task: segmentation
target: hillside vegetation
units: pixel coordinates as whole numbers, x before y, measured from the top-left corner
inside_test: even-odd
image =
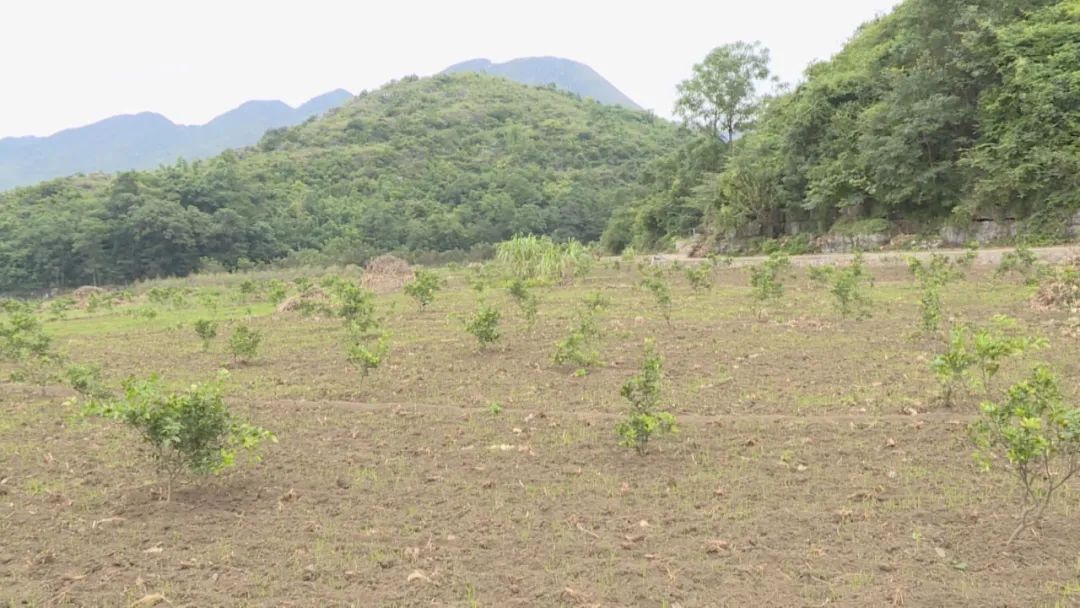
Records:
[[[1079,0],[906,0],[890,14],[863,26],[835,58],[809,67],[803,84],[767,103],[753,126],[733,142],[706,146],[708,156],[687,148],[672,153],[650,195],[635,209],[620,215],[610,234],[611,243],[649,246],[703,224],[717,237],[776,237],[798,230],[824,233],[838,223],[878,218],[921,231],[948,222],[962,223],[978,218],[1021,218],[1021,236],[1032,242],[1061,240],[1066,223],[1060,220],[1080,207],[1080,8]]]
[[[525,232],[588,242],[598,238],[614,209],[640,197],[639,172],[681,140],[678,127],[647,114],[605,105],[546,88],[533,88],[490,76],[463,74],[422,79],[410,78],[356,98],[341,109],[294,128],[271,131],[252,149],[228,153],[204,162],[182,162],[150,172],[130,172],[111,177],[70,177],[0,195],[0,291],[17,291],[185,274],[212,261],[229,268],[291,256],[298,261],[363,262],[375,252],[395,251],[407,253],[463,251]]]

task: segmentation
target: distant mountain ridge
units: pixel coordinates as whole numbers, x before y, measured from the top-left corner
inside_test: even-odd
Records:
[[[0,139],[0,191],[76,173],[109,172],[151,168],[183,158],[191,160],[211,157],[227,149],[254,145],[270,129],[293,126],[340,106],[353,97],[348,91],[338,89],[314,98],[295,108],[280,101],[249,101],[201,125],[180,125],[159,114],[151,112],[114,116],[86,126],[64,130],[46,137],[16,137]]]
[[[541,85],[554,84],[559,88],[602,103],[638,110],[642,108],[589,66],[572,60],[555,57],[529,57],[516,59],[503,63],[494,63],[487,59],[473,59],[453,65],[443,70],[444,74],[471,72],[500,76],[527,85]]]

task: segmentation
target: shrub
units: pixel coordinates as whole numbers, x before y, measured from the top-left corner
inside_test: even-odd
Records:
[[[735,260],[729,255],[721,256],[714,252],[711,252],[707,257],[708,262],[714,270],[731,267]]]
[[[106,294],[92,293],[87,300],[87,312],[94,313],[101,309],[111,310],[115,304],[115,300],[112,296],[112,294]]]
[[[672,300],[670,290],[667,284],[659,272],[647,275],[641,282],[641,286],[652,294],[661,313],[666,322],[670,325],[672,306]]]
[[[126,310],[125,313],[126,314],[137,319],[148,320],[154,320],[158,315],[158,311],[154,308],[150,306],[143,306]]]
[[[908,259],[909,269],[918,281],[921,292],[919,303],[921,315],[921,328],[926,331],[938,331],[942,317],[942,310],[941,289],[949,283],[963,277],[963,273],[956,264],[946,256],[934,253],[926,263],[914,257]]]
[[[114,401],[93,401],[84,408],[85,413],[123,422],[139,433],[160,473],[164,475],[166,484],[165,499],[169,501],[174,480],[180,473],[213,474],[234,466],[238,452],[255,450],[264,440],[276,441],[275,436],[265,429],[237,421],[223,399],[223,377],[215,382],[194,385],[184,392],[167,394],[156,376],[145,380],[129,379],[123,383],[123,397]]]
[[[42,323],[34,314],[30,305],[12,300],[8,300],[5,304],[4,308],[7,313],[8,319],[0,319],[0,357],[8,360],[17,362],[31,356],[40,356],[48,353],[52,344],[52,340],[44,331]]]
[[[276,307],[282,303],[288,296],[288,285],[282,281],[277,279],[273,279],[267,283],[267,296],[270,302]]]
[[[578,313],[576,322],[565,339],[556,344],[553,361],[557,365],[572,364],[578,367],[575,373],[579,375],[585,375],[589,367],[594,367],[600,363],[599,353],[595,347],[594,342],[601,334],[595,320],[596,307],[586,303]]]
[[[386,336],[381,336],[373,348],[357,337],[349,344],[347,350],[347,358],[348,362],[359,369],[363,377],[367,377],[372,371],[380,367],[382,363],[389,354],[390,350],[389,342]]]
[[[235,328],[229,340],[229,349],[235,360],[241,362],[248,362],[256,357],[258,349],[263,339],[262,333],[258,331],[241,324]]]
[[[331,287],[336,304],[336,314],[343,319],[351,332],[366,334],[379,327],[379,322],[375,315],[374,293],[349,281],[338,281]]]
[[[75,300],[69,297],[61,297],[51,301],[48,308],[51,318],[55,320],[60,320],[66,318],[66,315],[75,307]]]
[[[417,301],[421,310],[425,309],[430,303],[434,301],[435,293],[442,287],[442,281],[436,273],[426,270],[417,270],[413,281],[404,286],[404,293]]]
[[[675,416],[667,412],[658,411],[660,402],[662,373],[662,360],[651,343],[647,345],[641,372],[630,378],[623,384],[620,394],[630,404],[627,419],[616,426],[616,431],[620,438],[620,444],[627,447],[633,447],[642,455],[646,454],[648,443],[654,434],[673,432],[677,431]]]
[[[942,387],[942,400],[946,406],[952,405],[955,391],[966,384],[981,387],[988,397],[991,392],[991,384],[1005,359],[1022,355],[1031,350],[1044,347],[1047,340],[1015,334],[1016,320],[1003,316],[996,316],[990,325],[983,327],[959,326],[951,331],[947,350],[930,361],[930,366]]]
[[[1020,522],[1005,542],[1010,545],[1029,525],[1040,524],[1056,492],[1080,470],[1080,408],[1067,408],[1057,379],[1045,366],[1034,370],[1029,378],[1011,387],[1003,403],[986,402],[982,404],[982,417],[972,430],[984,466],[989,468],[990,456],[1003,455],[1023,489],[1023,505],[1020,515]]]
[[[751,285],[755,299],[763,302],[773,300],[777,300],[782,297],[784,288],[779,275],[791,267],[790,257],[781,252],[775,252],[769,256],[767,260],[760,265],[751,268]]]
[[[147,298],[151,304],[159,306],[170,306],[173,308],[183,308],[187,306],[188,302],[188,293],[183,289],[176,287],[155,287],[150,289],[146,292]]]
[[[197,296],[197,298],[199,305],[207,309],[212,313],[216,313],[218,309],[220,297],[218,293],[213,291],[200,291]]]
[[[465,322],[465,330],[476,338],[482,347],[485,347],[496,342],[500,337],[498,326],[501,319],[501,313],[495,308],[489,305],[482,304],[475,314]]]
[[[303,295],[309,292],[314,286],[310,278],[306,277],[298,277],[292,281],[300,294]]]
[[[965,251],[963,255],[957,259],[955,263],[957,267],[967,269],[973,266],[978,257],[979,249],[979,245],[978,241],[972,240],[965,244]]]
[[[202,349],[205,353],[209,350],[211,343],[217,336],[218,325],[217,321],[204,319],[199,319],[194,324],[194,331],[201,341],[202,345]]]
[[[809,273],[811,279],[826,286],[834,299],[834,305],[843,318],[852,317],[859,320],[868,318],[872,315],[870,297],[865,293],[866,288],[873,285],[873,278],[864,266],[862,252],[857,252],[848,266],[842,268],[834,266],[811,267]]]
[[[469,266],[469,273],[466,278],[466,280],[471,289],[478,294],[482,294],[496,281],[497,275],[494,267],[490,264],[475,264]]]
[[[237,286],[241,301],[248,301],[258,293],[259,289],[259,285],[252,279],[245,279]]]
[[[112,395],[102,380],[102,367],[97,364],[73,364],[68,367],[65,373],[67,381],[74,390],[88,402],[95,400],[110,399]]]
[[[522,313],[526,321],[529,331],[535,326],[538,310],[538,299],[535,294],[531,292],[527,281],[519,278],[515,278],[508,283],[507,290],[513,299]]]
[[[696,292],[708,291],[712,288],[711,271],[710,265],[702,264],[695,264],[686,268],[685,273],[692,289]]]
[[[1028,247],[1022,243],[1017,245],[1014,251],[1004,253],[995,272],[995,277],[1002,277],[1008,274],[1013,273],[1020,275],[1027,284],[1037,284],[1039,272],[1037,255]]]
[[[15,364],[15,369],[10,376],[12,381],[29,383],[41,387],[43,394],[45,388],[49,383],[59,380],[59,366],[64,362],[64,357],[52,351],[52,339],[44,331],[43,326],[30,305],[12,300],[5,303],[4,309],[8,314],[7,320],[0,320],[0,360],[6,360]]]
[[[584,297],[583,302],[584,306],[590,311],[596,313],[606,310],[611,304],[611,299],[600,292],[596,291],[591,293]]]

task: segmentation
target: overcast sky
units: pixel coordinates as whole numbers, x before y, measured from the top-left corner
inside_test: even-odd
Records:
[[[898,0],[668,0],[647,3],[575,0],[518,1],[440,0],[331,1],[163,0],[4,0],[0,6],[0,136],[50,134],[60,129],[87,124],[111,115],[151,110],[184,124],[199,124],[249,99],[280,99],[293,105],[338,87],[358,93],[408,74],[429,75],[464,59],[483,57],[499,61],[525,56],[557,55],[589,64],[640,105],[670,116],[676,84],[715,46],[737,40],[760,40],[772,50],[775,70],[785,82],[795,81],[809,62],[835,54],[860,24],[892,8]]]

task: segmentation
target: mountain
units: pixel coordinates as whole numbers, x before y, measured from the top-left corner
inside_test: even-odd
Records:
[[[641,178],[658,158],[679,145],[686,133],[677,125],[644,112],[600,104],[557,89],[529,86],[482,74],[446,74],[428,78],[410,77],[358,96],[340,108],[293,127],[270,130],[257,145],[194,163],[180,162],[153,170],[63,178],[0,194],[0,293],[95,283],[121,283],[145,277],[184,275],[210,262],[232,268],[277,260],[285,264],[358,264],[381,252],[393,252],[421,261],[477,256],[517,233],[546,234],[561,240],[595,241],[613,213],[642,196]],[[260,108],[272,116],[274,106]]]
[[[105,172],[150,168],[182,158],[189,159],[207,158],[225,150],[254,144],[270,129],[295,125],[340,105],[352,97],[346,90],[336,90],[315,98],[294,109],[281,101],[249,101],[201,126],[178,125],[159,114],[149,112],[111,117],[84,127],[65,130],[48,137],[24,137],[0,139],[0,190],[76,173]]]
[[[639,106],[598,73],[587,65],[567,59],[552,57],[531,57],[515,59],[504,63],[494,63],[486,59],[474,59],[453,65],[441,72],[447,74],[467,72],[480,73],[503,77],[524,84],[535,86],[542,86],[553,84],[562,89],[605,104],[640,110]]]

